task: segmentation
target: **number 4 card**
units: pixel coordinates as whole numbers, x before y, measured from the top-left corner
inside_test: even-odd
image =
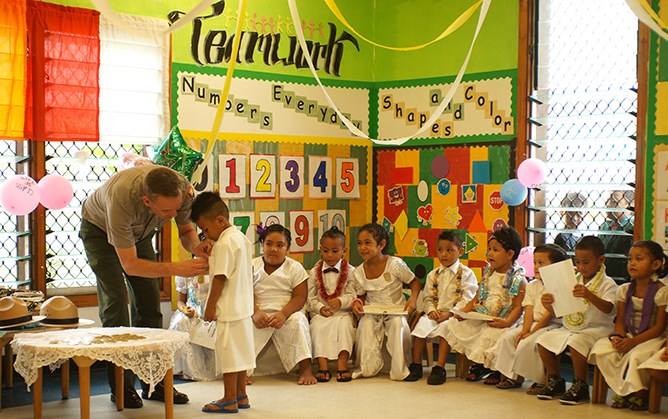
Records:
[[[332,159],[329,157],[309,156],[309,198],[320,199],[329,199],[332,197],[331,172]]]

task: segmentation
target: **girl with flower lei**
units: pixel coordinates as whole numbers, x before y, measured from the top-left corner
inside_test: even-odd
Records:
[[[487,256],[488,264],[484,271],[476,296],[462,309],[463,313],[474,311],[492,316],[492,320],[486,322],[475,320],[463,320],[457,316],[458,322],[448,322],[445,338],[454,351],[465,354],[473,363],[466,378],[469,381],[479,381],[484,375],[489,374],[484,384],[495,385],[499,383],[501,376],[498,371],[492,371],[496,358],[496,347],[501,337],[508,328],[515,327],[522,314],[523,309],[522,304],[526,287],[526,281],[523,268],[518,265],[516,261],[522,246],[521,238],[516,230],[509,226],[495,231],[488,240]]]
[[[589,356],[589,361],[596,364],[603,375],[608,385],[616,394],[612,407],[620,408],[628,406],[632,410],[647,410],[649,377],[639,366],[662,347],[666,326],[666,309],[668,301],[668,289],[658,280],[658,276],[665,276],[668,259],[658,243],[651,241],[637,241],[630,248],[627,266],[631,281],[620,286],[617,293],[617,313],[614,331],[606,338],[600,339],[593,347]]]
[[[351,380],[351,375],[347,367],[349,357],[353,347],[355,334],[353,316],[350,310],[352,303],[356,296],[354,282],[349,280],[354,269],[344,257],[347,250],[345,234],[335,226],[323,233],[320,242],[320,248],[321,258],[311,270],[308,282],[308,306],[311,317],[310,329],[313,348],[313,356],[318,362],[318,370],[315,375],[316,379],[320,382],[326,382],[330,380],[331,376],[328,365],[328,360],[337,360],[336,380],[340,382],[347,382]]]

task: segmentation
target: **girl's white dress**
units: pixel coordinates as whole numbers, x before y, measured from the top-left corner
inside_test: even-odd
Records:
[[[570,347],[577,352],[586,357],[595,343],[600,339],[609,335],[614,325],[613,320],[617,311],[614,306],[616,300],[615,296],[618,288],[613,279],[604,274],[605,266],[602,266],[597,276],[588,282],[585,286],[600,298],[613,304],[613,309],[608,313],[603,313],[592,304],[587,303],[588,309],[584,312],[575,313],[562,317],[562,327],[551,330],[543,334],[535,342],[554,354],[560,354]],[[576,277],[581,281],[581,274]]]
[[[470,360],[479,364],[483,364],[488,368],[494,368],[496,357],[494,348],[501,337],[508,329],[489,327],[486,322],[475,320],[449,321],[446,330],[446,339],[453,351],[464,354]],[[527,282],[524,276],[524,270],[516,264],[506,273],[498,273],[486,268],[479,290],[479,299],[475,306],[474,311],[493,316],[504,318],[510,309],[513,297],[518,295],[522,284]],[[516,327],[517,323],[510,327]]]
[[[448,312],[453,308],[461,310],[475,295],[478,288],[477,278],[471,269],[458,260],[448,268],[442,266],[431,271],[427,277],[424,289],[424,301],[425,315],[421,317],[413,330],[412,335],[419,338],[430,338],[441,337],[445,339],[445,331],[449,320],[440,323],[429,318],[429,314],[435,311]]]
[[[339,298],[341,302],[341,308],[335,311],[331,317],[325,317],[320,314],[320,310],[328,304],[322,297],[317,278],[317,269],[324,270],[330,267],[324,261],[320,261],[310,272],[308,287],[309,291],[308,307],[311,317],[310,330],[313,347],[313,358],[323,357],[330,360],[335,360],[342,351],[347,351],[349,355],[352,353],[355,336],[355,331],[353,317],[351,310],[352,302],[356,297],[353,274],[355,269],[352,265],[347,264],[346,280]],[[334,267],[340,272],[321,273],[326,295],[332,295],[336,291],[340,275],[343,275],[342,268],[343,263],[341,259]]]
[[[613,348],[612,343],[607,337],[601,338],[593,347],[590,353],[588,361],[597,366],[603,375],[610,389],[620,396],[625,396],[638,391],[649,388],[650,377],[646,370],[638,368],[643,362],[648,360],[663,344],[665,340],[663,336],[648,340],[638,345],[626,353],[620,353]],[[654,307],[649,327],[655,324],[657,308],[666,306],[668,301],[668,287],[662,287],[656,293],[654,299]],[[644,299],[631,296],[633,303],[632,321],[636,329],[640,323]],[[625,302],[630,283],[625,283],[619,287],[617,294],[617,304]],[[631,333],[627,332],[627,337],[633,337]]]
[[[545,377],[543,365],[535,341],[544,333],[561,325],[560,319],[553,319],[544,327],[537,330],[528,337],[522,339],[516,348],[515,341],[522,331],[522,327],[514,328],[506,331],[499,342],[496,353],[495,369],[507,377],[516,379],[518,374],[532,381],[542,383]],[[526,286],[526,294],[522,304],[524,308],[531,307],[534,321],[531,326],[532,329],[536,324],[547,312],[541,303],[541,297],[545,290],[543,282],[539,279],[535,279]]]
[[[409,373],[407,361],[410,357],[411,344],[410,331],[406,316],[402,315],[384,315],[366,314],[360,319],[357,330],[356,368],[352,375],[354,378],[375,376],[382,370],[384,363],[382,352],[383,337],[387,337],[386,347],[391,357],[390,379],[395,380],[403,380]],[[381,304],[404,305],[406,301],[402,290],[404,284],[409,284],[415,276],[403,260],[397,257],[389,256],[383,274],[377,278],[367,278],[364,269],[364,263],[354,270],[354,276],[358,295],[366,295],[365,305],[374,304]]]
[[[269,275],[264,271],[264,262],[262,257],[257,257],[253,261],[255,304],[268,315],[278,312],[290,301],[294,288],[308,279],[308,274],[301,264],[293,259],[286,257],[283,264],[275,271]],[[259,329],[253,325],[254,335],[254,342],[256,359],[270,340],[274,343],[283,367],[286,372],[290,372],[299,362],[305,359],[311,359],[311,340],[308,321],[303,311],[297,311],[288,317],[282,327],[278,329],[270,327]]]
[[[187,295],[187,305],[193,308],[196,314],[193,318],[189,318],[179,310],[175,311],[170,320],[169,329],[189,333],[198,323],[202,317],[207,298],[209,286],[208,277],[203,276],[197,277],[185,277],[175,276],[176,291]],[[215,372],[216,355],[214,350],[190,343],[190,350],[174,359],[174,374],[179,374],[187,379],[201,381],[208,381],[217,379]]]
[[[638,368],[643,369],[666,370],[668,370],[668,361],[662,361],[661,356],[667,349],[664,347],[662,347],[647,360],[641,364]],[[667,304],[666,309],[668,313],[668,306]]]

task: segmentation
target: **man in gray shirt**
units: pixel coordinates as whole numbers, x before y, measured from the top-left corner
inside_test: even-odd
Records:
[[[186,178],[172,169],[155,165],[143,165],[118,172],[87,198],[83,204],[80,236],[83,241],[89,264],[96,276],[100,320],[104,327],[132,326],[162,328],[162,315],[160,309],[160,277],[176,275],[190,277],[209,273],[207,259],[212,245],[209,241],[200,242],[193,224],[189,220],[193,189]],[[169,222],[173,217],[176,223],[180,241],[184,248],[198,258],[177,262],[158,262],[152,242],[156,229]],[[134,375],[127,370],[125,376],[124,405],[128,408],[139,408],[144,404],[134,388]],[[164,401],[164,387],[161,382],[149,399]],[[112,391],[111,400],[115,403],[114,368],[109,366],[109,381]],[[181,404],[188,402],[188,396],[174,390],[174,403]],[[142,382],[143,398],[148,399],[148,386]],[[130,297],[130,317],[127,308],[126,291]]]

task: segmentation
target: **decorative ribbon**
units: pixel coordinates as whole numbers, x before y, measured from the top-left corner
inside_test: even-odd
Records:
[[[668,26],[651,7],[647,0],[626,0],[627,4],[637,17],[643,23],[665,40],[668,41],[668,34],[663,30],[668,28]]]
[[[437,37],[426,43],[418,45],[406,47],[396,47],[383,45],[370,40],[365,37],[355,30],[345,18],[339,9],[335,1],[336,0],[324,0],[330,10],[346,27],[358,37],[367,42],[375,46],[389,50],[400,51],[410,51],[420,49],[439,41],[450,35],[462,26],[466,22],[467,22],[474,12],[481,4],[483,0],[480,0],[464,12],[448,27]]]
[[[236,65],[241,36],[243,21],[247,0],[239,0],[239,4],[235,31],[230,60],[225,76],[224,84],[213,125],[210,133],[208,139],[206,152],[204,153],[203,162],[206,162],[208,157],[212,153],[221,124],[224,117],[224,112],[227,101],[235,67]],[[198,184],[207,165],[201,163],[191,178],[192,185]]]
[[[116,11],[109,4],[108,0],[91,0],[96,9],[115,25],[121,27],[125,30],[131,32],[137,32],[137,30],[131,27],[124,22]],[[164,32],[165,34],[173,32],[179,29],[193,20],[201,14],[205,10],[211,6],[216,0],[201,0],[197,5],[165,31]]]
[[[343,115],[331,98],[324,87],[316,71],[306,43],[297,6],[296,5],[296,0],[287,0],[293,21],[297,38],[301,47],[304,52],[304,56],[315,79],[323,92],[328,103],[336,113],[340,119],[353,135],[364,138],[369,139],[375,143],[389,145],[400,145],[412,138],[419,135],[429,129],[443,112],[451,100],[460,84],[469,61],[474,45],[487,13],[492,0],[482,0],[482,4],[478,21],[471,44],[465,59],[455,79],[432,116],[423,126],[410,136],[392,139],[375,139],[370,137],[352,124],[350,120]]]

